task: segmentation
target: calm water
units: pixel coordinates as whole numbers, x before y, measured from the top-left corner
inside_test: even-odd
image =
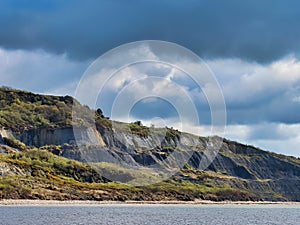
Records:
[[[102,205],[100,206],[0,206],[0,224],[7,225],[38,224],[46,225],[47,224],[80,224],[84,225],[89,224],[170,224],[174,225],[189,224],[223,224],[282,224],[300,225],[300,205]]]

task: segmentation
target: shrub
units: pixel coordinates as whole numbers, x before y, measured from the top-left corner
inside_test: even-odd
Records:
[[[20,141],[16,139],[12,139],[4,137],[3,136],[3,140],[5,144],[9,146],[20,150],[24,150],[26,149],[26,145]]]
[[[142,125],[141,121],[137,121],[133,123],[131,123],[130,122],[129,127],[132,133],[138,135],[142,137],[148,137],[150,134],[150,129],[147,127]]]

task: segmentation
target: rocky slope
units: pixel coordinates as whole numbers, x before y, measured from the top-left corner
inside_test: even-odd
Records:
[[[223,200],[260,200],[283,201],[300,201],[300,160],[296,158],[280,155],[217,137],[206,138],[180,132],[171,128],[148,128],[138,122],[130,124],[111,121],[103,116],[101,110],[94,111],[82,106],[76,101],[70,97],[59,97],[36,95],[31,93],[5,88],[1,88],[0,93],[0,149],[2,153],[0,166],[1,182],[0,189],[2,198],[34,198],[51,199],[142,200],[189,200],[200,199]],[[72,107],[76,107],[77,119],[72,122]],[[159,183],[144,186],[146,178]],[[167,181],[160,181],[165,177]],[[74,133],[72,125],[76,128]]]

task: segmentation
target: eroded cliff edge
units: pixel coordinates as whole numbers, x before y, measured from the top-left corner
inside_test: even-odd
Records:
[[[106,199],[157,200],[173,199],[182,200],[204,199],[219,200],[260,200],[283,201],[300,201],[300,160],[296,158],[280,155],[217,137],[211,138],[199,137],[169,128],[149,128],[137,123],[127,124],[112,121],[102,115],[101,111],[96,112],[85,107],[76,102],[77,106],[84,111],[87,119],[91,116],[95,116],[95,126],[88,126],[90,121],[80,123],[74,135],[71,114],[74,101],[71,97],[42,96],[26,92],[8,89],[1,89],[1,111],[0,147],[3,154],[0,170],[3,182],[13,176],[23,177],[31,181],[32,190],[25,192],[28,198],[57,198],[86,199],[90,198],[100,200]],[[179,169],[167,182],[157,186],[142,187],[137,190],[128,190],[124,187],[119,190],[104,185],[112,180],[121,182],[129,182],[145,176],[142,172],[138,173],[132,171],[130,167],[134,168],[153,165],[158,169],[161,164],[165,169]],[[85,163],[68,168],[54,163],[50,165],[44,163],[40,168],[32,164],[32,158],[42,161],[42,157],[33,155],[46,150],[46,160],[54,154],[58,162],[61,157]],[[69,177],[77,182],[95,184],[97,188],[83,186],[83,190],[77,193],[68,195],[65,192],[70,192],[68,184],[65,191],[57,180],[53,181],[47,176],[52,175],[56,177]],[[212,162],[203,172],[202,166],[209,162],[208,145],[212,151],[215,143],[218,153]],[[9,196],[8,190],[12,185],[2,185],[2,198]],[[45,193],[41,194],[35,192],[40,183]],[[21,164],[26,158],[30,158],[31,162]],[[153,179],[157,178],[159,171],[154,171]],[[15,196],[24,197],[24,193],[17,193]],[[187,159],[183,166],[179,159]],[[170,160],[175,153],[177,160]],[[51,185],[42,185],[50,181]],[[220,139],[222,143],[219,149]]]

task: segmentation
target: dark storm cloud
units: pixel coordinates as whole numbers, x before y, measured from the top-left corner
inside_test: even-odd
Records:
[[[94,1],[29,1],[1,1],[0,6],[0,46],[12,49],[20,48],[25,49],[41,48],[56,53],[67,53],[71,58],[82,59],[93,58],[112,48],[124,43],[146,39],[158,39],[175,42],[189,48],[204,57],[235,57],[262,62],[266,62],[274,60],[291,53],[298,55],[300,51],[300,30],[297,23],[300,19],[300,2],[295,0],[283,1],[264,0],[240,1],[231,0],[227,1],[215,0],[197,1],[193,0],[185,1],[169,1],[165,0],[143,1],[134,0],[132,1],[110,0]]]

